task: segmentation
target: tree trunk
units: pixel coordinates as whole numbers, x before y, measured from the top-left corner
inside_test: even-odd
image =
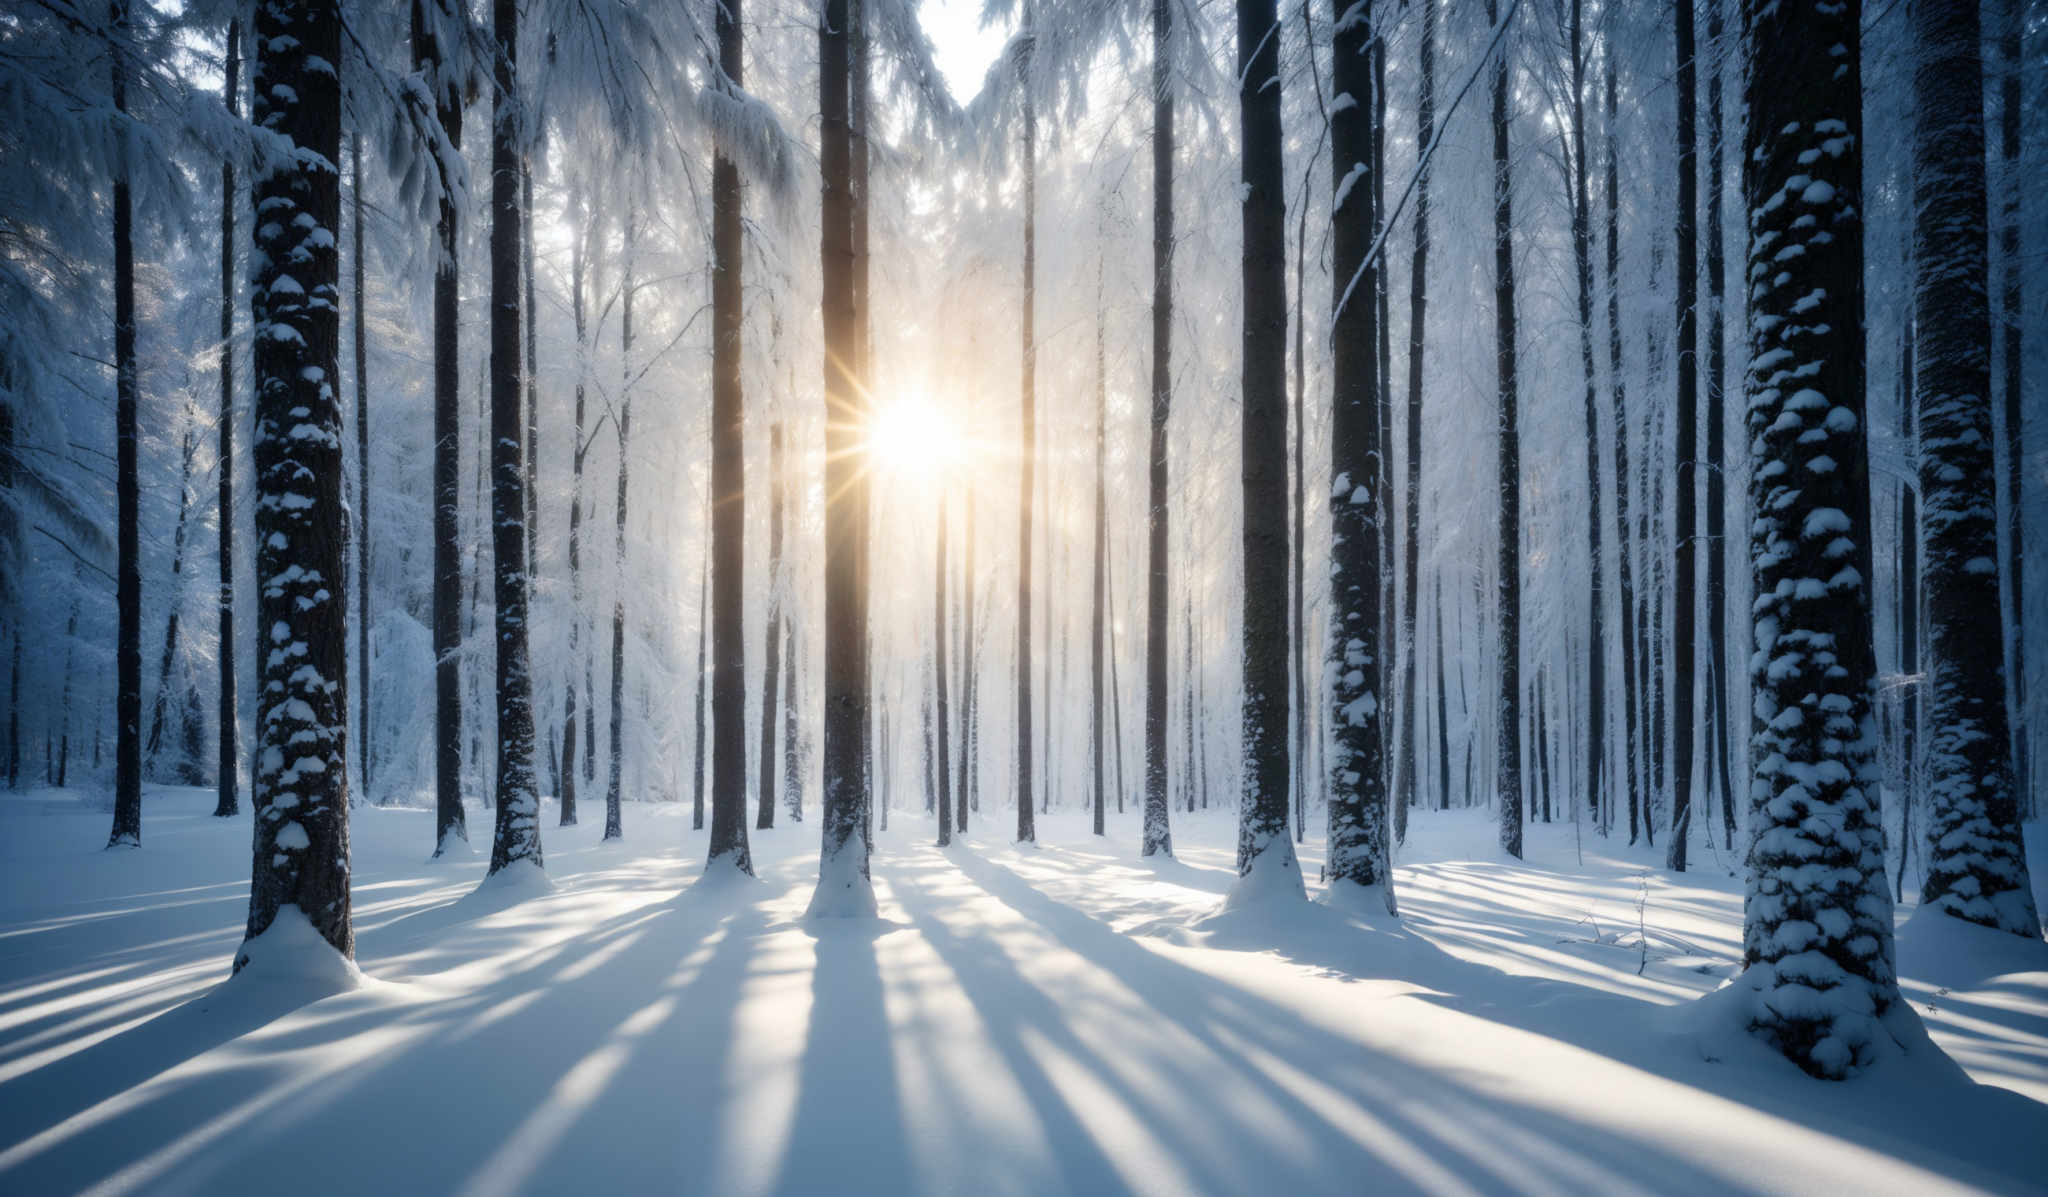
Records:
[[[632,352],[634,339],[633,306],[637,285],[634,274],[638,216],[629,208],[623,233],[623,263],[621,283],[621,387],[617,418],[618,471],[615,496],[614,595],[611,630],[608,723],[608,768],[604,841],[622,839],[623,701],[625,653],[625,597],[627,582],[627,536],[631,421],[634,378]],[[714,760],[714,785],[719,774],[719,763]],[[714,829],[717,824],[714,794]],[[722,714],[714,708],[714,721]]]
[[[139,553],[138,395],[132,201],[127,162],[126,132],[118,135],[112,197],[114,254],[117,478],[117,763],[114,815],[108,846],[139,846],[141,829],[141,668],[140,645],[141,589]],[[114,107],[126,114],[128,57],[133,51],[129,41],[129,0],[113,0],[109,47]]]
[[[1110,712],[1117,814],[1124,814],[1126,802],[1126,780],[1123,731],[1121,719],[1122,706],[1115,616],[1111,614],[1107,617],[1104,629],[1109,673],[1108,703]],[[1114,585],[1107,552],[1104,561],[1106,605],[1113,614],[1116,608]]]
[[[778,421],[770,426],[770,540],[767,609],[764,621],[764,661],[759,750],[759,784],[757,830],[774,828],[776,779],[775,745],[778,693],[781,671],[780,653],[783,615],[782,606],[783,578],[782,565],[784,482],[783,425]]]
[[[1435,43],[1438,17],[1436,0],[1423,3],[1417,111],[1417,148],[1422,158],[1417,171],[1410,283],[1403,566],[1402,574],[1401,639],[1404,653],[1401,679],[1403,723],[1397,755],[1402,781],[1394,800],[1396,841],[1405,841],[1408,808],[1415,803],[1416,776],[1422,764],[1416,748],[1419,554],[1427,278],[1430,247],[1429,221],[1430,173],[1427,148],[1435,138]]]
[[[800,713],[804,708],[799,699],[796,663],[796,644],[793,620],[786,612],[781,620],[783,641],[782,662],[784,677],[782,706],[783,730],[783,783],[785,808],[791,823],[802,823],[802,798],[805,781],[804,758],[799,738],[801,730]]]
[[[1448,697],[1448,680],[1445,668],[1445,646],[1441,574],[1439,572],[1434,585],[1436,673],[1436,719],[1438,767],[1438,810],[1448,810],[1450,790],[1450,756],[1447,701]]]
[[[963,837],[968,833],[970,808],[978,809],[978,802],[970,800],[978,783],[978,716],[976,699],[978,664],[978,642],[976,638],[976,611],[979,588],[974,559],[976,541],[975,488],[968,487],[963,531],[965,543],[962,584],[962,676],[961,757],[958,768],[955,831]]]
[[[865,644],[867,633],[860,566],[867,525],[866,471],[860,457],[868,404],[851,369],[857,330],[854,307],[849,89],[848,0],[825,0],[819,32],[821,141],[821,253],[825,410],[825,494],[832,497],[825,510],[825,645],[822,840],[819,882],[808,912],[815,917],[872,917],[876,910],[869,874],[869,838],[865,824],[869,778],[866,766],[868,693]]]
[[[491,537],[494,567],[497,732],[496,817],[490,875],[522,860],[543,866],[534,767],[534,727],[528,647],[528,592],[522,439],[520,240],[522,220],[519,186],[523,117],[516,87],[519,0],[494,0],[495,73],[491,151],[490,320]]]
[[[1727,595],[1725,422],[1724,405],[1725,357],[1724,319],[1725,273],[1722,166],[1724,133],[1722,108],[1723,0],[1708,0],[1707,36],[1710,47],[1707,126],[1707,205],[1706,266],[1707,270],[1706,393],[1707,450],[1706,469],[1707,626],[1709,677],[1708,745],[1721,810],[1724,847],[1732,849],[1736,821],[1732,778],[1731,708],[1727,667],[1729,626]]]
[[[537,332],[536,327],[534,221],[531,161],[522,159],[520,170],[522,219],[521,226],[525,319],[524,339],[525,355],[525,436],[523,470],[524,514],[528,529],[526,571],[530,603],[532,586],[538,575],[537,552],[540,526],[537,502],[537,472],[539,420],[537,381]]]
[[[239,203],[232,157],[224,157],[221,169],[220,301],[220,339],[217,485],[219,661],[217,787],[216,817],[227,817],[239,814],[239,714],[236,679],[237,641],[234,632],[234,530],[237,519],[233,483],[234,438],[233,325],[236,288],[234,280],[235,215]],[[228,28],[223,96],[230,116],[239,117],[241,21],[235,18]]]
[[[1616,554],[1618,574],[1623,684],[1623,766],[1620,779],[1626,795],[1630,844],[1637,840],[1641,793],[1640,778],[1641,746],[1636,614],[1630,510],[1629,416],[1627,411],[1620,304],[1620,213],[1618,193],[1617,87],[1615,57],[1611,50],[1605,54],[1605,132],[1604,143],[1606,308],[1611,410],[1615,448]]]
[[[704,527],[704,554],[700,568],[699,641],[696,657],[693,756],[693,793],[692,830],[703,830],[705,823],[707,752],[707,708],[709,687],[707,673],[710,615],[709,601],[711,568],[710,533],[712,503],[708,495],[708,480]]]
[[[952,834],[952,797],[950,785],[950,728],[947,614],[947,565],[948,513],[943,496],[939,502],[936,558],[934,579],[936,727],[936,805],[938,820],[937,845],[942,848],[950,845]]]
[[[1036,34],[1031,3],[1027,0],[1016,65],[1022,94],[1023,270],[1021,324],[1022,370],[1020,391],[1019,538],[1016,662],[1016,773],[1017,841],[1035,842],[1034,803],[1033,667],[1032,636],[1033,486],[1036,451],[1035,339],[1036,193],[1036,118],[1033,94],[1032,49]]]
[[[1603,808],[1607,741],[1605,719],[1607,641],[1604,632],[1605,604],[1599,434],[1593,332],[1593,282],[1585,104],[1585,50],[1582,33],[1582,0],[1571,0],[1569,28],[1572,96],[1572,231],[1577,287],[1577,307],[1587,465],[1587,520],[1589,561],[1588,710],[1585,746],[1587,772],[1584,805],[1596,819]]]
[[[1091,676],[1092,833],[1104,835],[1106,802],[1105,683],[1105,655],[1108,618],[1106,607],[1107,530],[1107,489],[1106,476],[1107,400],[1105,330],[1106,318],[1102,293],[1102,268],[1098,257],[1096,310],[1095,375],[1095,502],[1093,528],[1091,641]]]
[[[1259,580],[1281,578],[1287,566],[1287,527],[1280,517],[1288,502],[1285,255],[1282,100],[1275,0],[1236,0],[1241,137],[1242,295],[1243,329],[1241,448],[1243,590],[1243,751],[1236,880],[1228,902],[1302,896],[1303,885],[1288,828],[1289,773],[1288,612],[1284,588],[1256,584]]]
[[[249,917],[235,972],[263,950],[257,942],[289,906],[345,958],[353,955],[348,831],[346,594],[329,586],[344,575],[343,426],[337,391],[339,356],[339,176],[341,101],[341,13],[335,0],[267,0],[255,7],[252,121],[291,144],[296,153],[271,157],[254,179],[256,223],[250,289],[253,306],[257,576],[257,626],[263,629],[252,796],[255,813]]]
[[[2028,732],[2027,624],[2025,601],[2025,436],[2023,329],[2025,318],[2023,260],[2021,256],[2022,189],[2031,177],[2021,164],[2023,42],[2025,19],[2025,0],[2003,0],[1999,35],[2001,115],[2001,161],[2004,171],[2000,233],[2002,267],[2003,413],[2006,465],[2003,482],[2009,524],[2005,565],[2012,610],[2008,647],[2007,675],[2011,698],[2015,782],[2025,801],[2022,818],[2036,813]]]
[[[159,662],[159,673],[152,711],[151,726],[145,749],[145,759],[150,773],[156,776],[158,756],[162,749],[165,718],[169,707],[172,665],[177,655],[182,604],[182,571],[187,522],[190,509],[190,478],[197,446],[194,431],[189,421],[182,437],[178,514],[174,527],[173,554],[170,571],[171,581],[165,632]],[[195,785],[200,783],[192,772],[198,762],[186,759],[171,776],[178,784]]]
[[[1750,359],[1746,426],[1752,442],[1750,562],[1755,585],[1757,642],[1751,671],[1756,700],[1751,736],[1753,845],[1745,907],[1745,983],[1755,988],[1750,1025],[1811,1075],[1840,1078],[1871,1060],[1883,1035],[1877,1021],[1899,997],[1893,969],[1892,912],[1868,726],[1875,676],[1870,597],[1872,531],[1865,447],[1859,4],[1747,2],[1745,193],[1749,198]]]
[[[438,163],[442,194],[439,203],[433,303],[434,440],[433,465],[433,564],[432,635],[435,658],[436,717],[436,858],[450,849],[450,838],[467,843],[467,832],[461,780],[462,547],[459,520],[460,485],[459,298],[459,210],[450,193],[452,162]],[[415,0],[412,9],[412,46],[414,69],[428,76],[441,132],[451,153],[461,152],[462,82],[439,39],[449,18],[445,9],[430,23],[426,0]]]
[[[1509,154],[1509,45],[1504,39],[1491,75],[1498,434],[1498,625],[1496,734],[1499,843],[1508,856],[1522,856],[1523,797],[1522,790],[1520,645],[1521,539],[1515,284],[1513,240],[1511,160]],[[1500,23],[1497,0],[1487,0],[1489,25]]]
[[[1930,845],[1921,901],[1968,921],[2037,939],[2041,936],[2022,837],[2020,799],[2014,775],[2002,655],[1984,652],[1985,629],[2002,626],[1995,502],[1986,499],[1996,488],[1990,376],[1991,329],[1986,248],[1987,206],[1979,19],[1976,5],[1922,3],[1910,7],[1915,47],[1914,237],[1915,381],[1931,683],[1926,764]]]
[[[1146,646],[1145,781],[1142,856],[1173,855],[1167,787],[1167,656],[1169,476],[1167,455],[1172,393],[1171,357],[1174,139],[1171,56],[1172,0],[1152,0],[1153,180],[1153,278],[1150,431],[1148,458],[1148,528]]]
[[[1693,0],[1679,0],[1675,7],[1677,84],[1678,204],[1675,223],[1677,248],[1676,361],[1677,390],[1674,469],[1676,501],[1670,647],[1673,665],[1670,677],[1671,726],[1674,730],[1671,825],[1666,858],[1668,869],[1685,871],[1691,819],[1695,735],[1694,694],[1697,672],[1695,635],[1698,474],[1696,468],[1698,420],[1697,371],[1697,201],[1696,65]]]
[[[1918,752],[1921,690],[1920,631],[1920,522],[1916,484],[1902,480],[1900,485],[1899,532],[1896,545],[1898,674],[1909,680],[1902,687],[1898,752],[1902,763],[1900,853],[1894,891],[1895,898],[1903,898],[1903,883],[1916,838],[1911,831],[1912,815],[1921,791]],[[1912,397],[1914,393],[1913,333],[1910,312],[1901,345],[1900,385],[1898,391],[1898,430],[1902,444],[1917,445]]]
[[[1330,176],[1333,188],[1332,279],[1338,290],[1332,324],[1333,377],[1330,512],[1332,542],[1329,571],[1333,624],[1329,647],[1331,754],[1325,763],[1329,827],[1327,877],[1333,886],[1384,887],[1389,895],[1385,720],[1382,690],[1384,555],[1381,541],[1387,518],[1380,396],[1377,301],[1381,258],[1367,255],[1374,240],[1375,138],[1372,107],[1341,104],[1330,116]],[[1350,0],[1333,0],[1332,88],[1335,95],[1366,95],[1374,84],[1368,47],[1374,43],[1371,4],[1355,15]],[[1260,508],[1247,493],[1245,509],[1248,526]],[[1257,576],[1248,558],[1245,575],[1248,592]]]
[[[573,396],[572,485],[570,495],[567,554],[571,586],[571,599],[568,623],[559,795],[559,826],[571,826],[577,824],[577,740],[578,694],[576,679],[580,634],[584,619],[581,565],[582,484],[586,454],[585,427],[589,350],[586,299],[586,244],[595,222],[579,204],[571,204],[581,222],[571,240],[571,306],[576,349],[576,377]]]

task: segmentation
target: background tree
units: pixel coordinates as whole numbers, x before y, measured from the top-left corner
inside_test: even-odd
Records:
[[[1496,347],[1498,455],[1498,514],[1496,774],[1500,845],[1511,857],[1521,857],[1524,810],[1522,786],[1520,663],[1521,649],[1521,528],[1519,410],[1517,379],[1517,336],[1511,164],[1509,134],[1509,43],[1501,40],[1491,71],[1491,106],[1494,218],[1494,286]],[[1489,24],[1501,24],[1497,0],[1487,0]]]

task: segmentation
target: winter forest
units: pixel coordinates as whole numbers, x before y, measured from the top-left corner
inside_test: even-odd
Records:
[[[0,0],[0,1191],[11,1193],[1381,1193],[2039,1192],[2048,1179],[2048,602],[2048,2],[2018,0]]]

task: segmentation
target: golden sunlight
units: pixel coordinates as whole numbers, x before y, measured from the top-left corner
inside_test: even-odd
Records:
[[[960,440],[942,408],[920,395],[911,394],[877,402],[872,413],[868,443],[870,468],[881,474],[922,478],[937,476],[954,463],[961,449]]]

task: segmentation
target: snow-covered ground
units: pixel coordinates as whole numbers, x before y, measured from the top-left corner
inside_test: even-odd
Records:
[[[1966,1077],[1929,1053],[1894,1056],[1847,1084],[1815,1082],[1688,1002],[1726,979],[1739,955],[1741,893],[1725,851],[1682,878],[1656,868],[1656,854],[1537,826],[1526,864],[1501,859],[1477,813],[1417,814],[1398,874],[1399,923],[1316,907],[1215,914],[1228,883],[1234,827],[1225,812],[1175,816],[1179,862],[1141,862],[1135,812],[1096,840],[1079,814],[1040,817],[1041,848],[1012,847],[993,810],[951,851],[933,849],[928,821],[898,815],[874,856],[879,921],[801,923],[816,872],[816,823],[753,835],[760,884],[693,891],[704,842],[682,809],[629,805],[624,845],[601,846],[602,810],[544,835],[552,887],[470,895],[483,871],[490,812],[472,810],[476,857],[433,864],[428,811],[359,809],[352,827],[360,984],[306,1005],[336,978],[246,977],[222,987],[246,917],[249,819],[212,820],[210,794],[167,790],[147,798],[141,850],[103,852],[108,816],[67,793],[0,795],[0,1192],[947,1193],[1824,1192],[2045,1191],[2048,1171],[2048,947],[1927,918],[1902,921],[1900,966],[1912,1007]],[[1311,880],[1321,861],[1315,835],[1302,851]],[[2036,835],[2037,886],[2048,869]]]

